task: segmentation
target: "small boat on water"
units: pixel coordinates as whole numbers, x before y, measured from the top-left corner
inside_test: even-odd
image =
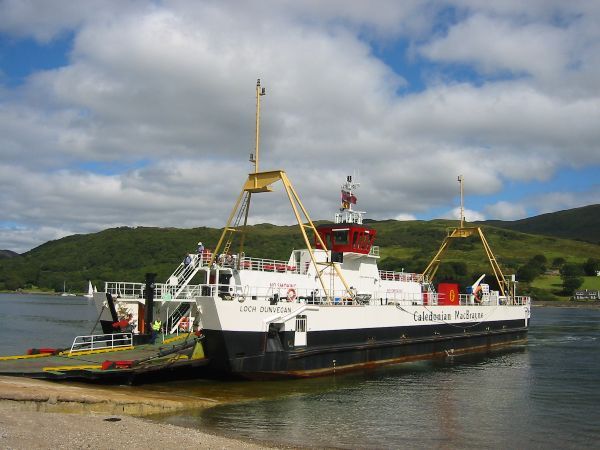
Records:
[[[152,275],[144,283],[106,282],[105,292],[93,295],[99,308],[105,305],[106,295],[132,316],[137,332],[148,333],[148,323],[159,318],[169,333],[181,328],[201,330],[206,363],[199,376],[208,372],[249,378],[308,377],[408,361],[490,350],[525,342],[530,318],[530,297],[516,295],[516,281],[503,274],[481,228],[465,226],[462,212],[459,226],[450,230],[436,255],[421,274],[378,270],[379,248],[375,245],[376,231],[363,223],[364,212],[355,210],[357,185],[350,176],[341,187],[342,205],[332,224],[315,226],[284,170],[259,171],[259,124],[260,98],[265,92],[258,81],[256,90],[257,120],[255,153],[250,157],[255,169],[245,182],[214,251],[204,250],[185,259],[164,283],[156,283]],[[246,255],[244,248],[252,196],[273,191],[272,184],[282,183],[306,247],[292,251],[288,260],[274,260]],[[493,272],[494,290],[481,277],[462,294],[457,283],[433,283],[443,255],[453,241],[479,236]]]
[[[89,280],[88,283],[88,291],[86,294],[82,295],[87,298],[93,298],[94,292],[98,292],[97,291],[92,285],[91,280]]]
[[[69,292],[67,292],[66,287],[66,281],[64,281],[63,284],[63,293],[62,291],[61,296],[65,297],[69,296],[76,296],[76,294]]]

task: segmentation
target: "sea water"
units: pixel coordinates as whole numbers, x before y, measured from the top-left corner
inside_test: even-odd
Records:
[[[26,349],[44,347],[61,348],[70,347],[76,335],[89,335],[98,315],[92,301],[82,297],[47,295],[9,294],[0,294],[0,356],[5,355],[23,354]]]
[[[225,388],[230,399],[253,395],[262,399],[228,404],[210,409],[171,416],[166,421],[183,426],[210,429],[221,434],[296,447],[393,449],[398,448],[538,449],[600,448],[600,309],[542,307],[533,309],[528,343],[512,350],[493,354],[453,357],[431,362],[418,362],[351,374],[313,379],[265,382],[228,383]],[[202,392],[201,384],[187,384],[188,393]]]
[[[169,392],[233,402],[206,410],[189,411],[159,418],[164,422],[211,431],[235,437],[298,447],[363,448],[598,448],[600,437],[600,309],[533,307],[528,343],[509,351],[484,355],[453,357],[431,362],[418,362],[362,372],[311,379],[257,382],[182,381],[142,386],[135,389]],[[88,334],[96,319],[96,311],[86,298],[0,295],[0,355],[29,347],[69,345],[74,334]]]

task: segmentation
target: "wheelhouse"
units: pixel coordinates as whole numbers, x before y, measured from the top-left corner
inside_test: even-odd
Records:
[[[318,233],[328,249],[334,252],[351,252],[363,254],[369,254],[375,240],[376,234],[376,230],[358,224],[344,223],[327,225],[322,225],[317,228]],[[315,239],[315,248],[323,249],[318,239]]]

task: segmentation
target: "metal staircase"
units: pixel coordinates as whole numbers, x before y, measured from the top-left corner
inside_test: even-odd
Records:
[[[191,307],[191,303],[181,303],[169,317],[167,320],[167,326],[171,334],[175,332],[179,326],[181,320],[189,311]]]
[[[174,287],[173,299],[177,299],[182,292],[188,285],[201,268],[210,260],[210,254],[206,251],[202,254],[189,254],[191,261],[186,266],[185,261],[178,266],[166,282],[166,284]]]

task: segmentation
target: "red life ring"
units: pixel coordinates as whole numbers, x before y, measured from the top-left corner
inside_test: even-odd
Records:
[[[180,321],[179,326],[180,330],[185,331],[187,331],[189,328],[190,323],[189,322],[189,318],[186,316],[184,316]]]
[[[289,302],[293,302],[296,298],[296,293],[295,289],[291,288],[287,290],[287,301]]]

